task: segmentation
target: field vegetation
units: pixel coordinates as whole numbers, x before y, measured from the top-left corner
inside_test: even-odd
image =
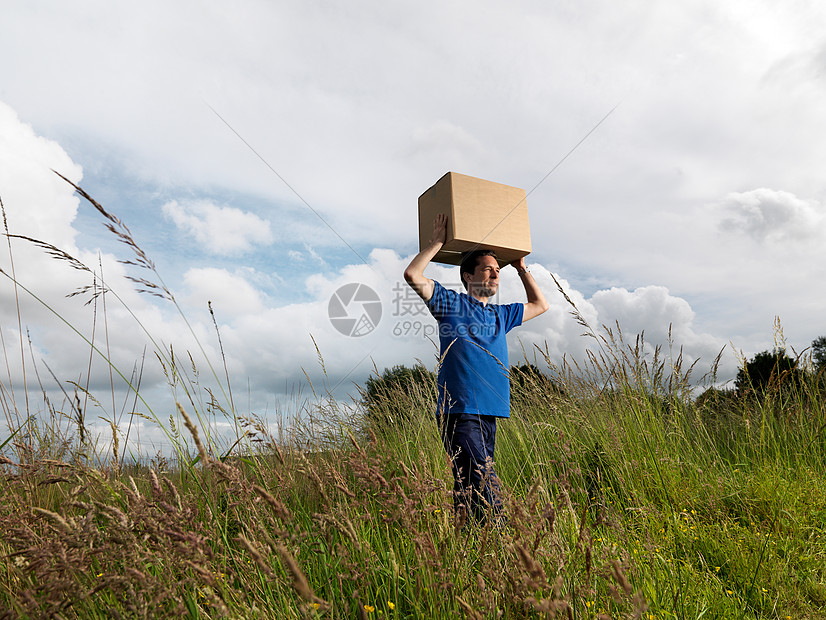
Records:
[[[763,618],[826,618],[826,451],[823,366],[810,356],[795,357],[792,367],[775,364],[765,381],[750,381],[747,360],[735,390],[718,388],[713,360],[705,376],[683,366],[679,352],[647,348],[641,335],[627,338],[618,329],[592,329],[572,306],[573,320],[579,320],[595,345],[588,359],[556,361],[539,348],[512,373],[512,417],[500,425],[496,467],[505,487],[505,524],[457,523],[452,512],[452,476],[433,418],[434,376],[422,367],[380,370],[355,397],[359,407],[344,409],[329,395],[321,394],[311,410],[288,428],[274,429],[248,412],[240,413],[217,395],[199,396],[169,351],[155,351],[184,400],[161,411],[148,410],[137,397],[135,409],[164,429],[175,450],[148,463],[126,460],[116,441],[103,452],[85,434],[85,413],[72,398],[34,418],[0,378],[0,395],[8,429],[0,439],[0,618],[500,618],[636,619]],[[112,229],[136,255],[148,275],[137,283],[174,301],[121,222],[96,205]],[[224,445],[203,421],[218,411],[229,418],[243,440]]]

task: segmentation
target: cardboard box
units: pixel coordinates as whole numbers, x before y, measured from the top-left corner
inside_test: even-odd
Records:
[[[433,260],[440,263],[460,264],[462,253],[478,249],[491,249],[496,252],[499,264],[503,266],[530,253],[531,245],[528,213],[525,190],[449,171],[418,198],[419,219],[419,246],[422,250],[432,238],[433,222],[437,214],[443,213],[448,216],[446,242]]]

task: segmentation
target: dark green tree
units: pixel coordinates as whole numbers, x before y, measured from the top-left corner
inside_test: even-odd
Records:
[[[745,367],[739,370],[735,380],[735,388],[739,395],[754,393],[761,396],[770,391],[777,391],[784,387],[791,386],[798,386],[802,383],[804,376],[803,372],[798,366],[797,360],[787,355],[784,348],[780,348],[773,351],[763,351],[758,353],[746,363]]]
[[[708,415],[715,416],[735,411],[737,407],[737,393],[735,389],[729,388],[723,388],[709,387],[698,396],[695,400],[695,405],[704,413]]]
[[[816,372],[819,373],[822,371],[826,370],[826,336],[820,336],[813,341],[811,345],[812,351],[812,356]]]
[[[510,371],[510,386],[512,395],[527,392],[535,391],[546,394],[549,393],[561,394],[562,390],[546,375],[535,365],[528,363],[524,363],[517,366],[511,366]]]
[[[375,431],[380,426],[404,423],[425,412],[429,415],[434,415],[437,400],[436,391],[436,374],[420,364],[411,367],[398,365],[383,370],[381,375],[372,376],[367,379],[363,388],[359,388],[361,395],[361,405],[365,408],[369,422]],[[553,381],[532,364],[523,364],[510,368],[511,397],[520,398],[529,397],[546,399],[550,394],[565,394]]]
[[[364,388],[360,389],[361,395],[361,403],[364,407],[371,425],[383,425],[404,423],[428,409],[435,414],[436,400],[436,375],[420,364],[411,367],[398,365],[383,370],[380,376],[372,376],[367,379]]]

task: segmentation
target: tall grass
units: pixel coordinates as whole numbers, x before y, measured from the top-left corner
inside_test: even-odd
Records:
[[[823,393],[816,380],[747,398],[697,402],[692,395],[694,368],[683,369],[680,355],[647,349],[642,335],[627,343],[619,327],[594,331],[572,307],[594,340],[594,352],[586,360],[556,362],[537,348],[537,359],[552,382],[535,378],[519,382],[512,395],[512,417],[500,425],[496,467],[504,485],[506,526],[457,524],[452,513],[450,468],[433,419],[433,385],[387,388],[372,410],[354,418],[324,394],[303,422],[278,431],[232,407],[227,373],[224,396],[198,394],[191,367],[160,347],[157,356],[182,398],[169,418],[147,409],[140,413],[162,427],[176,448],[171,461],[159,455],[150,465],[105,456],[78,431],[85,416],[83,401],[67,394],[77,409],[68,427],[55,406],[36,418],[6,414],[10,436],[0,448],[0,618],[79,617],[445,618],[817,618],[826,615],[826,476]],[[239,429],[231,445],[221,445],[208,420],[219,410]],[[114,368],[134,388],[135,410],[141,409],[137,375]],[[1,393],[6,412],[21,410],[5,387]]]

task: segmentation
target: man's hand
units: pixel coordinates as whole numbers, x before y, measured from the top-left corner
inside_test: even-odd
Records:
[[[422,249],[411,262],[404,272],[404,278],[424,301],[428,302],[433,295],[434,287],[434,281],[425,277],[423,272],[427,265],[439,251],[445,242],[447,226],[447,215],[439,213],[435,218],[433,225],[433,235],[428,246]]]
[[[433,234],[429,245],[433,245],[437,243],[441,245],[445,243],[446,239],[447,215],[441,213],[436,216],[433,225]]]
[[[515,268],[518,273],[520,273],[527,270],[526,262],[524,257],[520,257],[520,258],[511,262],[510,265]]]

